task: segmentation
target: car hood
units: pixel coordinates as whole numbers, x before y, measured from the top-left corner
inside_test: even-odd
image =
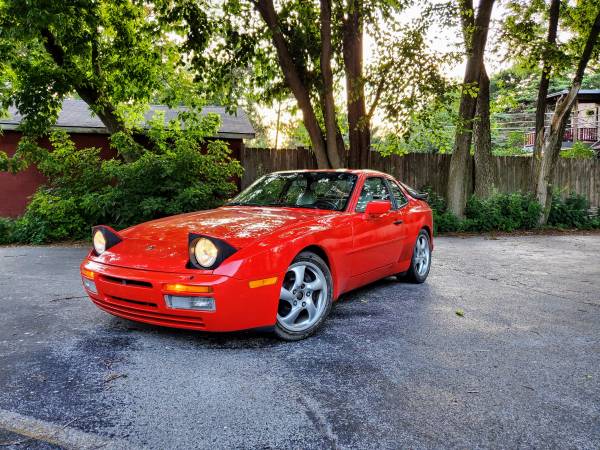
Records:
[[[217,209],[178,215],[148,222],[125,229],[119,233],[124,240],[99,256],[90,256],[93,260],[107,264],[149,270],[172,272],[182,271],[188,261],[188,237],[190,233],[199,234],[223,240],[238,250],[248,246],[272,233],[305,223],[327,213],[323,211],[287,208],[233,207],[223,207]]]

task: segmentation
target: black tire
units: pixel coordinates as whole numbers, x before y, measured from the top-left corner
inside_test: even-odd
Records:
[[[419,284],[424,282],[427,278],[430,270],[432,257],[431,252],[431,246],[429,233],[425,229],[421,229],[418,235],[413,248],[413,254],[411,260],[411,264],[407,272],[403,274],[402,278],[410,282]],[[423,238],[425,240],[427,247],[427,258],[428,256],[426,267],[422,268],[419,266],[419,262],[418,249],[419,244],[423,242]]]
[[[274,330],[276,335],[281,339],[287,341],[296,341],[304,339],[313,334],[322,324],[330,313],[333,300],[333,286],[331,273],[325,261],[317,255],[311,252],[302,252],[293,260],[284,277],[284,288],[288,281],[286,281],[292,267],[296,264],[300,264],[305,263],[309,265],[313,265],[320,270],[324,278],[323,282],[326,287],[326,291],[322,293],[319,289],[319,315],[315,322],[306,329],[298,330],[292,330],[285,327],[280,321],[280,314],[281,308],[286,306],[286,301],[282,299],[279,305],[276,325]],[[307,317],[311,317],[307,312]],[[302,299],[297,302],[301,303]],[[321,301],[325,302],[321,305]],[[313,294],[317,292],[316,289]]]

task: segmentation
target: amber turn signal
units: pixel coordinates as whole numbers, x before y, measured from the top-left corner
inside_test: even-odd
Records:
[[[93,280],[95,276],[95,273],[92,271],[84,268],[82,269],[81,270],[81,274],[85,277]]]
[[[178,293],[199,294],[208,293],[212,292],[212,287],[208,286],[204,286],[190,285],[176,283],[174,284],[163,284],[163,291]]]
[[[249,283],[249,287],[251,288],[255,288],[272,285],[276,284],[278,279],[277,277],[272,277],[270,278],[262,279],[250,281]]]

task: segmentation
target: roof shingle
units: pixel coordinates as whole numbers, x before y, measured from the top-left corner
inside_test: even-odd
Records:
[[[63,101],[62,108],[55,126],[71,132],[106,134],[107,130],[104,125],[98,117],[92,113],[87,104],[83,100],[67,99]],[[202,109],[202,114],[215,113],[219,115],[221,119],[220,129],[216,137],[227,138],[249,139],[254,138],[255,132],[245,112],[239,107],[235,114],[228,114],[223,106],[207,106]],[[15,108],[11,106],[8,118],[0,118],[0,129],[16,129],[22,120],[22,116]],[[156,111],[163,111],[166,121],[175,118],[177,114],[186,108],[176,108],[172,109],[163,105],[151,105],[145,116],[146,120],[150,119]]]

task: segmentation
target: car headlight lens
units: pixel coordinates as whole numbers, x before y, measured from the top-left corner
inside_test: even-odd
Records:
[[[201,238],[197,240],[194,249],[194,255],[197,262],[203,267],[208,268],[214,265],[217,259],[218,255],[218,249],[214,243],[210,240],[205,238]]]
[[[101,230],[96,230],[93,237],[93,243],[94,249],[98,255],[102,254],[106,249],[106,239],[104,235]]]

